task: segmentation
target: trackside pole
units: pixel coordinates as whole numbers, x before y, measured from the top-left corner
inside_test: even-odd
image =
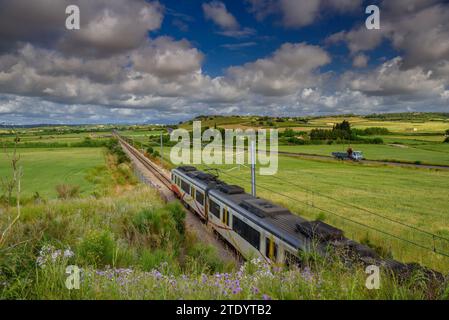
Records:
[[[254,140],[252,140],[251,143],[250,147],[251,161],[251,193],[255,198],[256,196],[256,176],[255,178],[256,172],[256,144]]]

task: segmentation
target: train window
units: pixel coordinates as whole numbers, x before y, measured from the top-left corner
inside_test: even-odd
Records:
[[[204,205],[204,194],[197,190],[196,191],[196,201],[202,205],[203,207]]]
[[[260,246],[260,233],[256,230],[238,218],[234,215],[233,216],[233,230],[254,247],[259,250]]]
[[[265,256],[269,258],[272,261],[276,261],[278,248],[276,247],[278,247],[274,240],[270,238],[267,237],[266,240],[266,245]]]
[[[181,180],[181,189],[185,192],[189,194],[190,190],[190,186],[189,183],[185,182],[187,181]]]
[[[288,266],[300,266],[301,262],[300,259],[289,251],[286,250],[285,253],[285,265]]]
[[[213,201],[209,199],[209,210],[212,214],[218,218],[220,218],[220,206],[216,203]]]
[[[176,175],[175,177],[174,173],[172,173],[171,178],[172,181],[175,181]]]
[[[229,226],[229,212],[227,208],[225,206],[223,209],[222,221],[224,224]]]

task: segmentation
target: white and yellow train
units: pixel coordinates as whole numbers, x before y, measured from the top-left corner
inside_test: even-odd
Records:
[[[179,197],[186,207],[192,210],[218,233],[244,257],[260,257],[270,262],[278,264],[290,264],[299,262],[298,256],[300,251],[308,251],[312,249],[325,252],[327,245],[350,247],[360,252],[366,257],[377,258],[376,252],[355,242],[345,238],[342,231],[320,221],[310,222],[292,213],[287,209],[272,203],[264,199],[257,198],[245,192],[241,187],[224,183],[211,174],[199,171],[195,167],[183,166],[172,170],[172,191]]]
[[[439,281],[445,278],[439,273],[414,263],[405,264],[391,259],[382,259],[373,249],[345,237],[343,231],[320,221],[308,221],[292,213],[287,209],[277,205],[267,200],[255,197],[247,193],[239,186],[226,184],[210,173],[202,172],[191,166],[182,166],[172,170],[171,179],[171,188],[184,205],[195,212],[203,221],[209,225],[240,253],[244,258],[260,257],[270,263],[281,265],[301,264],[300,252],[313,250],[321,254],[325,254],[329,248],[338,249],[345,261],[355,261],[368,265],[376,265],[384,268],[402,277],[410,277],[415,270],[419,270],[432,279]]]

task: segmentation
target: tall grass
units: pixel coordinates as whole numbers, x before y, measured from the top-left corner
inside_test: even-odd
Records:
[[[198,253],[191,249],[198,242],[185,233],[183,211],[177,204],[164,205],[155,190],[140,186],[130,190],[122,192],[119,196],[103,197],[96,199],[92,197],[67,200],[54,200],[39,204],[28,204],[23,207],[21,220],[14,227],[4,246],[0,251],[0,298],[43,298],[58,292],[49,293],[41,287],[44,277],[54,277],[54,281],[65,276],[64,272],[56,274],[61,269],[51,269],[51,274],[43,274],[38,263],[42,248],[53,247],[60,252],[70,249],[76,254],[70,261],[84,269],[131,268],[145,272],[163,263],[168,263],[170,272],[180,275],[192,261],[200,270],[222,271],[227,268],[212,249],[204,248],[210,251],[206,257],[198,258]],[[3,209],[0,213],[0,227],[4,227],[14,215],[13,209]],[[54,283],[50,286],[46,279],[49,291],[55,290]]]

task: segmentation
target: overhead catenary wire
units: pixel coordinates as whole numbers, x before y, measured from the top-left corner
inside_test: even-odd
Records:
[[[448,258],[449,258],[449,254],[440,251],[435,248],[428,247],[410,240],[401,237],[390,233],[380,229],[373,227],[361,222],[345,217],[327,209],[318,207],[319,206],[314,205],[314,208],[318,209],[322,211],[338,217],[342,219],[372,230],[388,236],[395,239],[409,244],[442,256]],[[300,202],[307,205],[311,206],[305,202],[282,193],[274,190],[265,186],[261,186],[259,181],[258,187],[260,188],[294,201]],[[218,170],[222,173],[232,178],[242,181],[247,182],[245,179],[233,176],[221,170]]]
[[[449,242],[449,239],[419,228],[405,223],[388,217],[382,215],[365,208],[344,201],[333,197],[307,188],[295,183],[280,178],[275,176],[270,176],[270,177],[291,185],[316,194],[323,197],[330,199],[337,202],[357,209],[368,213],[378,217],[403,226],[425,234],[430,235],[429,236],[438,238],[445,241]]]

